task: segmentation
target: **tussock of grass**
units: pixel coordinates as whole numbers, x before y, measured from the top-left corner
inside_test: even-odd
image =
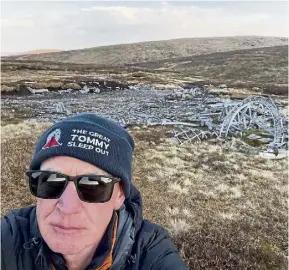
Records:
[[[249,156],[241,156],[223,151],[220,145],[207,142],[179,146],[169,142],[168,127],[161,126],[136,129],[131,128],[131,133],[135,139],[136,145],[134,160],[134,183],[142,193],[144,204],[144,216],[168,229],[183,258],[191,269],[285,269],[287,262],[286,256],[288,247],[287,214],[287,160],[266,160]],[[24,173],[29,163],[37,137],[47,125],[35,124],[6,125],[1,131],[2,137],[1,143],[2,153],[2,214],[11,209],[34,203],[34,199],[29,193]]]
[[[182,232],[186,232],[189,231],[190,227],[190,225],[186,220],[182,219],[176,219],[172,218],[171,220],[170,218],[170,230],[173,235],[177,235]]]
[[[220,212],[219,214],[221,218],[229,220],[235,220],[236,218],[236,214],[232,213],[233,212],[229,212],[223,213],[225,212]]]
[[[169,185],[169,192],[172,192],[180,194],[188,194],[188,190],[189,192],[188,188],[184,187],[182,187],[182,185],[176,182]]]

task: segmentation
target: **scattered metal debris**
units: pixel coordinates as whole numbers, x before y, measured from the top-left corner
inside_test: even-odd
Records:
[[[68,89],[62,90],[58,90],[58,93],[62,94],[64,93],[67,94],[65,93],[70,93],[74,90],[70,88]]]
[[[199,121],[201,127],[206,127],[206,131],[196,128],[191,128],[189,123],[180,123],[175,122],[169,123],[178,126],[175,130],[175,136],[181,144],[195,140],[205,139],[209,136],[220,137],[228,137],[237,136],[239,140],[234,140],[234,144],[238,143],[248,149],[258,151],[272,148],[276,149],[283,148],[287,148],[288,144],[288,121],[280,114],[279,109],[271,98],[267,98],[262,96],[251,96],[241,101],[234,101],[226,100],[222,102],[216,98],[210,100],[208,93],[206,93],[206,99],[199,100],[199,102],[196,106],[194,113],[190,120],[195,121]],[[253,146],[244,140],[239,138],[245,137],[250,140],[258,140],[257,146]],[[249,133],[251,131],[260,133],[259,134]],[[195,94],[200,96],[200,93],[196,91]],[[274,154],[278,155],[278,151],[275,150]],[[178,94],[176,98],[181,97]]]
[[[225,84],[221,84],[217,86],[218,88],[222,89],[227,88],[227,85]]]
[[[47,93],[52,94],[56,93],[63,94],[67,93],[70,94],[70,93],[74,94],[78,92],[82,94],[89,94],[114,91],[119,91],[123,90],[128,89],[128,85],[125,84],[118,81],[110,81],[99,79],[101,80],[86,81],[88,80],[80,80],[76,83],[75,81],[67,84],[59,85],[55,86],[51,85],[48,88],[50,89],[35,89],[30,85],[35,82],[24,82],[23,89],[27,89],[29,94],[29,92],[33,94],[42,94]]]
[[[24,107],[31,110],[39,121],[56,121],[67,115],[86,111],[108,116],[124,125],[171,125],[175,131],[175,141],[181,144],[188,142],[204,140],[212,137],[222,141],[225,147],[234,149],[240,147],[255,153],[265,150],[276,148],[274,155],[281,156],[281,149],[287,149],[288,137],[288,119],[279,112],[287,111],[282,105],[265,96],[250,96],[243,100],[234,100],[220,96],[201,87],[193,87],[189,89],[178,88],[174,90],[159,90],[150,85],[139,85],[129,86],[118,95],[114,92],[103,89],[103,85],[87,82],[87,86],[84,86],[82,90],[72,91],[66,95],[62,95],[57,91],[53,91],[48,95],[8,96],[1,99],[2,109],[17,110]],[[88,96],[84,93],[98,92],[97,88],[101,94]],[[61,102],[55,106],[56,100]]]
[[[42,94],[47,93],[50,91],[47,89],[34,89],[30,87],[27,87],[28,90],[33,94]]]
[[[99,88],[97,87],[90,87],[86,85],[80,90],[79,89],[80,93],[84,94],[93,93],[99,93],[101,92]],[[112,87],[108,87],[109,89]]]
[[[187,142],[191,142],[194,140],[198,140],[200,141],[204,139],[208,139],[208,137],[216,136],[218,134],[214,134],[214,132],[207,131],[195,129],[196,128],[191,128],[187,126],[184,127],[180,126],[178,132],[175,128],[174,133],[175,133],[174,137],[178,140],[179,144],[183,144]]]
[[[71,113],[71,111],[65,107],[66,106],[62,103],[64,102],[58,102],[56,105],[56,112],[62,114],[70,115]]]
[[[281,147],[285,144],[286,136],[288,140],[288,132],[283,127],[283,120],[280,114],[279,110],[275,104],[272,99],[259,96],[250,96],[234,106],[224,118],[221,127],[220,132],[220,136],[224,136],[227,137],[229,133],[234,133],[236,130],[242,133],[248,130],[253,129],[262,130],[269,136],[273,136],[272,145],[277,145],[277,147]]]

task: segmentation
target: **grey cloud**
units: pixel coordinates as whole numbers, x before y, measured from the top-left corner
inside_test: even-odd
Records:
[[[76,2],[65,3],[61,2],[36,3],[38,4],[21,3],[16,15],[8,15],[13,7],[12,3],[3,7],[5,9],[2,28],[2,51],[21,51],[46,48],[63,49],[75,49],[110,44],[136,42],[140,41],[199,36],[250,35],[288,36],[288,30],[286,12],[280,13],[276,18],[276,11],[280,10],[280,6],[272,8],[271,14],[267,3],[263,12],[261,3],[259,7],[259,12],[256,8],[258,4],[251,5],[253,10],[238,9],[234,8],[230,11],[223,3],[211,5],[207,3],[199,4],[192,2],[188,5],[173,3],[162,3],[145,6],[143,2],[138,6],[135,2],[130,8],[129,3],[120,3]],[[26,24],[21,21],[22,17],[26,20]],[[239,7],[243,6],[238,2]]]

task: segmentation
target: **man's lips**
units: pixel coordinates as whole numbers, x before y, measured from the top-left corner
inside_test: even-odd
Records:
[[[84,229],[80,227],[72,227],[64,226],[60,224],[51,224],[54,230],[58,231],[56,232],[65,233],[70,233],[70,234],[79,232]]]

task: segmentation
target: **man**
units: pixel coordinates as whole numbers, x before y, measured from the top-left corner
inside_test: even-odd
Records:
[[[173,269],[178,270],[187,269],[165,230],[158,226],[143,219],[141,197],[139,191],[131,184],[132,164],[132,158],[134,147],[134,142],[132,138],[124,128],[114,122],[91,113],[83,113],[63,120],[55,124],[43,133],[38,142],[27,174],[31,193],[38,198],[35,206],[31,206],[9,212],[1,219],[2,265],[1,269],[13,270],[50,269],[97,269],[101,270],[110,269],[141,269],[145,270],[154,269]]]

